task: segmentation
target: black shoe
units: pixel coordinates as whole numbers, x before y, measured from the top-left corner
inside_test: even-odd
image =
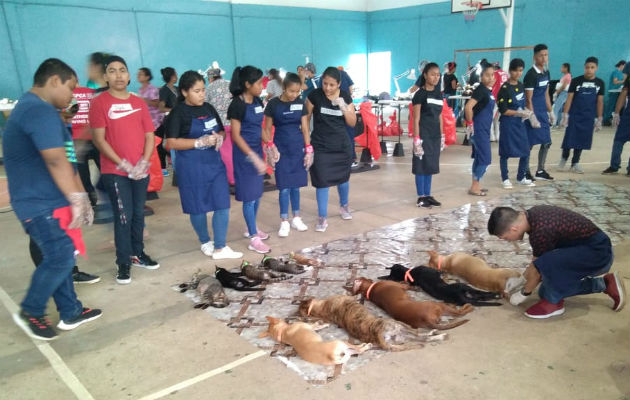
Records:
[[[417,207],[430,208],[432,207],[427,198],[428,197],[418,197],[417,202]]]
[[[140,256],[132,256],[131,259],[131,264],[134,266],[152,270],[157,269],[160,267],[159,263],[150,258],[147,254],[143,252]]]
[[[118,265],[118,269],[116,279],[117,283],[122,284],[128,284],[131,282],[130,271],[130,265],[128,264],[124,264],[122,265]]]
[[[608,168],[603,171],[602,170],[602,174],[606,175],[607,174],[617,174],[618,172],[618,170],[613,168],[609,166]]]
[[[73,270],[73,282],[76,284],[92,284],[100,281],[100,277],[96,275],[94,275],[80,271],[76,265]]]
[[[433,206],[439,207],[442,205],[441,202],[437,201],[436,199],[431,196],[427,196],[426,199],[427,202]]]
[[[550,181],[555,179],[549,175],[545,170],[541,170],[536,172],[535,176],[537,180],[541,180]]]
[[[51,323],[45,315],[41,317],[34,317],[24,311],[20,311],[20,313],[13,314],[14,321],[26,334],[32,338],[49,341],[56,338],[57,334],[51,326]]]
[[[466,146],[470,145],[469,139],[466,137],[464,137],[464,141],[463,139],[462,145]]]
[[[531,175],[530,171],[527,171],[525,175],[525,178],[533,182],[537,180]]]
[[[81,313],[77,317],[67,320],[62,320],[58,323],[57,327],[62,330],[71,330],[86,322],[88,322],[98,318],[102,315],[102,310],[98,309],[83,308]]]

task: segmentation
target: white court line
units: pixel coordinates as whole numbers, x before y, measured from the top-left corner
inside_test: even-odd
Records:
[[[62,380],[79,400],[94,400],[94,398],[65,363],[55,350],[47,343],[29,337],[33,342],[37,348],[46,358],[55,372],[59,375]],[[13,301],[2,287],[0,287],[0,300],[8,311],[12,314],[19,312],[19,308]]]
[[[141,398],[140,400],[154,400],[168,395],[175,391],[183,389],[188,387],[221,373],[253,360],[259,357],[268,354],[264,351],[260,350],[256,352],[234,361],[223,366],[204,373],[154,393]]]

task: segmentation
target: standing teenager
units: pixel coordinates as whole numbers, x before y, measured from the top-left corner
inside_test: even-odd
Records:
[[[470,100],[466,103],[465,110],[465,114],[466,134],[471,138],[473,163],[472,166],[472,183],[470,188],[468,194],[476,196],[485,196],[487,191],[480,186],[480,181],[491,162],[491,154],[490,137],[492,126],[494,107],[496,102],[491,90],[494,83],[494,69],[492,65],[485,65],[482,69],[480,80],[480,84],[473,92]]]
[[[432,62],[426,65],[421,76],[419,89],[415,92],[412,100],[414,121],[414,140],[412,164],[412,172],[415,177],[415,181],[418,198],[417,207],[431,208],[433,206],[442,206],[431,194],[432,176],[439,173],[439,165],[440,153],[444,145],[443,129],[441,116],[443,105],[443,101],[439,86],[440,76],[440,70],[438,65]]]
[[[568,89],[572,79],[570,69],[570,63],[563,63],[561,68],[562,78],[558,81],[553,97],[554,103],[553,101],[552,112],[555,119],[555,123],[552,128],[559,128],[562,116],[563,109],[568,95]]]
[[[106,63],[105,76],[109,89],[93,100],[90,111],[90,121],[94,134],[94,142],[101,154],[101,168],[103,181],[113,207],[117,273],[116,279],[119,284],[127,284],[131,282],[130,265],[147,269],[157,269],[160,265],[144,252],[143,234],[144,224],[144,208],[149,178],[150,159],[154,149],[154,129],[146,103],[139,97],[127,91],[130,75],[125,60],[118,56],[110,56]]]
[[[235,197],[237,201],[243,202],[243,214],[248,230],[246,236],[250,238],[249,249],[262,254],[268,253],[272,250],[262,241],[268,239],[269,235],[258,229],[256,222],[257,213],[263,190],[263,177],[267,167],[263,160],[262,141],[263,104],[259,96],[262,92],[262,82],[263,74],[261,70],[253,66],[235,67],[230,84],[230,91],[233,95],[233,99],[228,109],[228,117],[231,121],[233,148],[233,156],[235,183]]]
[[[313,129],[311,137],[312,149],[308,147],[307,152],[313,152],[313,163],[310,169],[311,183],[316,189],[316,195],[318,207],[318,221],[315,230],[323,233],[328,228],[327,215],[329,187],[337,185],[340,201],[340,214],[342,219],[347,220],[352,219],[348,204],[349,200],[349,182],[352,160],[352,144],[347,132],[347,126],[353,127],[356,123],[356,116],[350,93],[340,89],[341,77],[340,71],[334,67],[328,67],[324,72],[321,79],[322,87],[314,90],[310,93],[305,104],[307,109],[308,123],[313,118]]]
[[[624,85],[618,98],[616,103],[615,110],[612,115],[612,125],[616,128],[611,155],[610,166],[601,173],[603,174],[616,174],[621,166],[621,156],[624,144],[630,140],[630,107],[629,102],[630,82],[630,78],[626,78]],[[626,169],[626,176],[630,176],[630,159]]]
[[[283,91],[281,95],[272,99],[265,108],[265,127],[263,133],[263,139],[268,149],[272,149],[275,145],[280,156],[276,164],[274,173],[277,186],[279,190],[279,201],[281,222],[278,234],[281,237],[288,237],[291,227],[299,231],[305,231],[309,228],[304,224],[300,215],[300,188],[308,185],[307,172],[304,163],[305,149],[310,146],[310,134],[307,125],[302,125],[302,120],[307,118],[304,115],[304,101],[300,99],[301,78],[295,73],[287,73],[283,82]],[[293,218],[289,224],[289,204],[290,202]],[[276,128],[272,139],[272,126]],[[273,158],[273,154],[269,154],[268,161]]]
[[[214,259],[241,258],[243,254],[234,251],[226,245],[226,239],[229,219],[230,197],[225,165],[221,159],[219,151],[225,135],[222,121],[214,107],[205,102],[205,83],[203,77],[195,71],[187,71],[180,77],[179,86],[183,100],[179,102],[171,112],[167,129],[168,147],[176,151],[176,159],[178,175],[178,186],[183,212],[189,215],[191,223],[201,244],[201,251]],[[214,242],[209,235],[206,216],[207,212],[213,212],[212,222]]]
[[[548,152],[551,145],[550,126],[554,125],[555,121],[555,117],[553,114],[548,89],[550,75],[548,69],[548,62],[549,56],[548,47],[544,44],[539,44],[534,47],[534,65],[530,68],[525,76],[524,81],[526,100],[526,107],[535,113],[536,117],[540,124],[540,128],[534,128],[529,120],[526,123],[530,148],[536,145],[540,145],[538,156],[538,165],[534,178],[528,168],[528,171],[526,176],[528,180],[554,180],[545,169],[545,165]]]
[[[584,69],[584,75],[573,79],[569,88],[569,93],[564,108],[562,122],[562,126],[566,127],[564,138],[562,144],[562,157],[558,165],[558,170],[564,170],[565,166],[570,154],[570,150],[573,149],[570,171],[580,174],[584,172],[579,163],[582,151],[591,149],[594,131],[601,131],[603,111],[603,98],[605,91],[604,82],[595,76],[598,66],[598,59],[594,57],[588,57],[585,62]]]

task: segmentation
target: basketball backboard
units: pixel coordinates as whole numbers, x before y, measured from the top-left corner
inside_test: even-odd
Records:
[[[512,0],[473,0],[474,3],[482,3],[482,6],[481,10],[508,8],[512,6]],[[461,13],[470,9],[470,6],[466,5],[470,3],[470,0],[451,0],[451,13]]]

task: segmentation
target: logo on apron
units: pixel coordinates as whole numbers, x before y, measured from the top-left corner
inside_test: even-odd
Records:
[[[292,104],[290,107],[290,111],[301,111],[303,108],[303,104]]]
[[[204,121],[204,123],[205,131],[212,130],[216,125],[217,127],[217,123],[215,118],[212,119],[207,121]]]
[[[328,108],[322,107],[320,109],[321,114],[324,114],[334,116],[343,116],[343,114],[341,110],[336,110]]]

